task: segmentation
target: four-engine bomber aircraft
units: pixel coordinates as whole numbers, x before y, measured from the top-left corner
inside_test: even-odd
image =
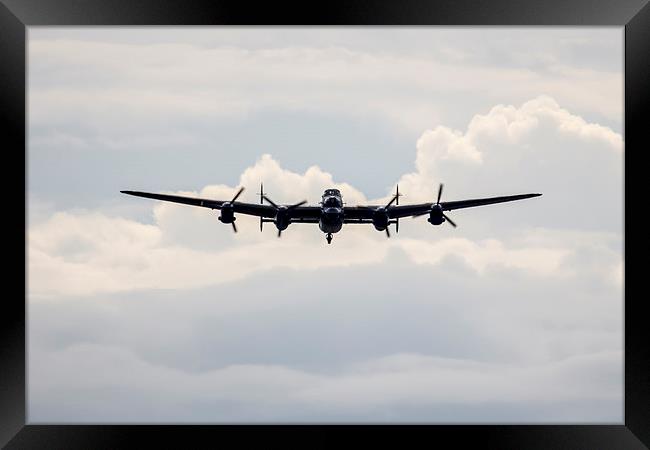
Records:
[[[373,205],[345,206],[339,189],[325,189],[319,206],[304,206],[306,200],[290,205],[278,205],[265,195],[261,185],[260,194],[260,204],[237,202],[238,198],[244,190],[242,186],[230,201],[226,201],[133,191],[120,191],[126,194],[142,197],[220,210],[219,222],[232,224],[233,232],[237,232],[235,212],[260,217],[260,232],[265,222],[274,223],[278,230],[278,237],[292,223],[317,223],[326,236],[329,245],[332,240],[332,234],[339,232],[344,224],[371,224],[379,231],[384,231],[390,238],[389,225],[394,224],[396,233],[399,231],[399,219],[410,216],[414,217],[429,214],[428,222],[434,225],[439,225],[446,221],[456,228],[456,224],[444,213],[447,211],[524,199],[543,195],[537,193],[464,200],[440,202],[444,185],[440,184],[436,202],[407,205],[399,205],[399,187],[397,186],[396,193],[386,205]],[[268,204],[264,204],[265,199]]]

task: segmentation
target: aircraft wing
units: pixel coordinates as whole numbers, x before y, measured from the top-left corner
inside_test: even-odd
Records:
[[[391,206],[388,210],[388,214],[390,218],[396,218],[426,214],[431,210],[432,203],[423,203],[421,204],[403,205],[395,206]]]
[[[439,203],[444,211],[459,209],[464,208],[480,206],[492,204],[513,201],[540,196],[543,194],[535,193],[530,194],[525,194],[506,196],[476,199],[472,199],[456,201],[443,202]]]
[[[372,219],[374,210],[380,206],[345,206],[344,209],[345,221],[357,221],[361,219]]]
[[[151,193],[135,191],[119,191],[121,192],[130,195],[153,199],[213,209],[220,209],[226,201],[198,198],[164,194]],[[236,201],[233,205],[233,209],[235,213],[245,214],[262,217],[275,217],[276,213],[275,209],[272,205],[255,204]],[[301,207],[295,209],[301,209]],[[299,211],[293,211],[297,213]]]
[[[214,209],[221,209],[222,205],[227,201],[163,194],[134,191],[119,191],[125,194],[158,200],[171,202]],[[273,206],[269,205],[241,202],[237,201],[233,203],[233,212],[253,216],[271,218],[275,217],[277,211]],[[312,206],[299,206],[292,209],[290,215],[292,220],[299,222],[309,222],[320,217],[320,207]]]
[[[440,202],[441,209],[445,211],[486,205],[525,199],[543,195],[536,193],[525,194],[474,199],[461,200],[457,201]],[[422,204],[391,206],[388,211],[390,218],[397,218],[411,216],[417,216],[430,213],[432,207],[436,203],[422,203]]]
[[[125,190],[120,192],[125,194],[147,198],[184,204],[195,206],[199,206],[214,209],[220,209],[222,204],[226,202],[216,200],[188,197],[174,195],[151,193]]]
[[[321,215],[321,208],[318,206],[300,206],[292,209],[290,215],[293,223],[318,223]]]

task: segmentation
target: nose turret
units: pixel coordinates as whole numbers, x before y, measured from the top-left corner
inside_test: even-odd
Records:
[[[324,209],[324,214],[329,217],[338,217],[341,213],[342,212],[341,208],[337,207],[327,207],[325,208]]]

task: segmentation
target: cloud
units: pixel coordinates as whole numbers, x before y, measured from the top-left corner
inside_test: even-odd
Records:
[[[451,130],[445,127],[440,126],[432,130],[427,130],[420,138],[417,143],[418,154],[419,158],[416,162],[417,167],[421,172],[425,172],[429,165],[424,161],[427,157],[431,159],[454,160],[465,161],[473,163],[480,163],[482,160],[481,154],[471,142],[464,136],[460,132]]]
[[[233,236],[231,244],[219,247],[219,238],[193,235],[174,241],[174,233],[180,232],[173,219],[163,218],[166,229],[108,217],[96,213],[76,214],[57,213],[49,220],[34,227],[29,233],[29,290],[32,298],[68,295],[86,295],[99,292],[109,292],[139,289],[175,289],[202,286],[242,278],[253,272],[274,267],[289,267],[311,269],[334,265],[348,265],[380,260],[386,247],[371,248],[367,239],[357,243],[350,239],[343,239],[337,251],[323,256],[322,248],[311,239],[310,245],[305,245],[305,234],[288,232],[281,242],[273,236],[274,232],[267,232],[263,242],[257,236],[237,246]],[[211,228],[210,235],[215,235],[216,218],[213,214],[206,229]],[[189,242],[197,247],[203,244],[203,249],[183,246]],[[111,230],[106,233],[96,233],[100,230]]]
[[[362,264],[306,270],[302,268],[278,268],[252,273],[243,279],[189,289],[153,289],[59,297],[29,303],[33,343],[50,350],[59,350],[81,342],[128,347],[149,362],[196,372],[247,362],[282,363],[297,367],[310,367],[319,371],[330,371],[361,358],[408,351],[462,359],[540,363],[587,352],[619,349],[621,344],[621,289],[595,273],[580,280],[570,277],[549,277],[507,266],[493,268],[487,273],[476,272],[457,255],[449,255],[435,265],[414,263],[397,249],[391,249],[389,263]]]
[[[432,243],[425,243],[412,239],[403,240],[403,246],[415,262],[433,264],[440,262],[450,255],[457,255],[471,267],[482,274],[489,266],[500,265],[507,267],[513,267],[533,273],[545,275],[562,276],[563,272],[558,270],[563,260],[570,254],[571,250],[564,248],[535,247],[513,248],[506,248],[502,242],[494,239],[476,243],[464,238],[452,238]]]
[[[234,184],[244,169],[263,153],[271,153],[283,166],[301,174],[312,163],[353,184],[373,198],[397,180],[397,175],[411,171],[412,158],[400,158],[425,131],[442,127],[464,134],[467,123],[478,111],[485,115],[494,104],[517,105],[545,93],[583,120],[622,131],[622,31],[609,29],[569,30],[493,29],[489,30],[401,29],[206,29],[164,30],[160,29],[86,30],[70,28],[37,29],[29,31],[29,151],[30,191],[61,209],[80,207],[123,212],[117,189],[193,190],[216,183]],[[447,194],[456,195],[448,171],[437,173],[448,182]],[[475,166],[493,174],[495,170],[489,159]],[[429,186],[429,192],[406,192],[410,195],[435,195],[435,186]],[[486,156],[485,149],[475,146],[480,155]],[[540,166],[536,171],[543,174],[549,167]],[[476,151],[462,155],[476,158]]]
[[[539,191],[545,196],[516,203],[451,212],[460,228],[430,226],[425,220],[402,219],[399,234],[390,239],[368,227],[347,225],[330,246],[315,226],[294,224],[278,239],[271,223],[260,234],[257,219],[238,215],[239,234],[217,221],[217,211],[127,197],[123,201],[148,203],[152,223],[93,210],[41,211],[39,202],[31,202],[28,234],[28,291],[30,326],[30,422],[191,421],[376,421],[515,422],[621,421],[622,414],[622,237],[620,221],[610,217],[622,212],[622,139],[613,131],[565,110],[549,96],[539,96],[518,106],[501,104],[471,118],[464,132],[440,125],[422,133],[416,144],[414,171],[398,178],[404,202],[432,201],[439,181],[448,179],[442,200]],[[288,169],[267,153],[241,172],[237,184],[208,185],[197,191],[178,191],[182,195],[230,199],[241,185],[247,188],[240,200],[255,202],[259,182],[277,202],[317,201],[326,187],[338,187],[348,204],[386,202],[390,194],[374,199],[324,168],[313,165],[301,172]]]
[[[543,193],[544,198],[518,203],[516,207],[493,207],[472,210],[472,216],[478,218],[481,227],[495,231],[498,227],[511,232],[523,226],[572,229],[619,231],[622,227],[622,199],[623,143],[621,135],[606,127],[589,122],[563,108],[552,98],[542,95],[517,106],[511,105],[496,105],[485,114],[477,114],[469,122],[465,132],[441,126],[425,132],[417,143],[415,171],[401,176],[398,182],[401,191],[408,195],[405,200],[416,202],[435,200],[438,182],[446,182],[443,200],[533,192]],[[467,211],[454,211],[451,216],[466,215]]]
[[[27,236],[29,420],[48,422],[297,422],[618,422],[622,422],[622,286],[624,281],[622,222],[622,34],[621,30],[282,29],[40,29],[29,30],[29,220]],[[540,191],[544,196],[515,203],[449,212],[459,227],[429,225],[423,217],[403,220],[391,239],[367,226],[346,226],[329,246],[317,226],[293,224],[279,240],[271,223],[260,234],[258,219],[239,215],[237,235],[217,220],[218,211],[123,196],[117,190],[132,189],[228,199],[243,185],[242,201],[258,202],[257,189],[262,181],[269,196],[278,202],[319,201],[323,188],[339,187],[347,204],[385,204],[399,182],[403,203],[434,201],[439,182],[446,183],[442,201]]]
[[[414,262],[393,247],[390,262],[322,268],[316,271],[280,268],[250,274],[246,279],[191,289],[165,289],[68,296],[30,302],[29,422],[132,422],[371,421],[560,423],[621,421],[622,415],[622,312],[619,289],[594,275],[583,285],[568,277],[540,277],[535,273],[506,266],[485,276],[454,259],[467,254],[454,254],[431,266]]]
[[[307,226],[287,231],[281,241],[268,234],[253,237],[217,236],[214,230],[219,223],[205,211],[194,231],[187,236],[187,226],[181,229],[176,219],[182,218],[183,225],[187,223],[187,213],[159,212],[160,222],[156,225],[144,225],[95,213],[77,214],[57,213],[49,220],[33,228],[29,236],[29,291],[32,298],[78,295],[139,289],[177,289],[210,285],[243,278],[257,271],[278,267],[288,267],[305,270],[314,270],[325,267],[385,262],[389,248],[401,248],[418,263],[438,264],[448,255],[457,255],[479,273],[491,266],[515,267],[542,275],[558,274],[561,263],[572,250],[564,248],[531,247],[509,248],[496,239],[475,243],[467,239],[451,238],[429,243],[407,238],[386,242],[384,236],[359,228],[336,237],[336,250],[323,254],[323,241],[319,231]],[[203,230],[215,236],[197,235],[197,230]],[[241,233],[253,231],[250,226]]]
[[[532,423],[619,422],[623,410],[616,381],[622,374],[614,363],[621,358],[620,352],[602,352],[547,364],[520,367],[402,354],[363,361],[336,375],[317,374],[276,365],[235,365],[204,373],[194,374],[146,363],[122,348],[82,345],[38,357],[34,371],[47,367],[51,376],[38,378],[32,386],[30,423],[52,423],[50,412],[57,411],[55,423],[78,422],[86,423],[161,422],[339,422],[349,420],[363,422],[393,422]],[[580,402],[599,406],[594,409],[576,409],[574,405]],[[527,416],[535,419],[523,419],[518,405],[527,404]],[[480,406],[488,404],[492,414],[485,416]],[[125,400],[119,403],[111,399],[117,392]],[[593,373],[605,374],[594,378]]]
[[[65,140],[86,141],[88,149],[97,144],[96,137],[111,134],[108,144],[112,148],[134,149],[128,142],[134,136],[152,127],[168,126],[166,136],[182,142],[186,134],[175,135],[178,127],[169,124],[187,121],[203,123],[225,118],[237,120],[270,109],[318,114],[328,113],[356,119],[372,117],[401,132],[418,133],[479,99],[485,105],[500,99],[517,102],[543,92],[580,111],[598,111],[600,116],[618,122],[622,113],[622,73],[588,67],[574,68],[551,60],[549,69],[504,60],[501,65],[469,58],[450,58],[444,44],[428,53],[420,54],[402,51],[382,52],[366,48],[349,48],[339,43],[297,46],[275,46],[266,38],[264,48],[218,44],[205,46],[177,43],[128,44],[114,41],[85,41],[77,39],[38,39],[36,32],[30,42],[30,120],[39,134],[56,125],[75,123]],[[487,44],[470,33],[466,39],[476,44],[467,46],[475,54],[476,48]],[[435,40],[435,31],[418,39]],[[139,142],[147,147],[147,138]]]
[[[471,119],[465,132],[441,126],[425,131],[417,142],[416,173],[403,176],[400,182],[409,188],[414,183],[421,183],[423,178],[434,179],[458,172],[457,165],[462,164],[462,169],[473,175],[478,171],[490,171],[494,162],[503,163],[506,158],[522,163],[518,170],[529,176],[525,169],[542,159],[554,158],[555,154],[577,150],[569,148],[572,144],[581,141],[589,145],[593,157],[602,154],[622,160],[623,143],[622,136],[607,127],[588,122],[564,109],[551,97],[543,95],[523,103],[519,108],[512,105],[496,105],[486,114],[477,114]],[[545,144],[550,141],[555,145],[546,149],[539,148],[538,142]],[[538,141],[539,133],[548,134],[547,139]],[[508,166],[502,164],[498,176],[502,176],[504,167],[508,171]],[[572,167],[560,168],[561,171],[575,171]],[[419,193],[418,186],[413,186],[415,192]],[[464,166],[471,166],[473,170],[469,171]],[[533,158],[532,162],[524,159]]]
[[[547,120],[554,124],[560,132],[576,136],[582,139],[596,143],[604,140],[613,150],[623,151],[623,143],[621,135],[606,127],[592,123],[587,123],[583,118],[579,117],[560,107],[558,103],[551,97],[544,95],[524,103],[520,108],[509,105],[498,105],[492,108],[488,114],[475,116],[469,124],[467,134],[470,140],[475,140],[483,135],[496,140],[506,140],[512,142],[520,142],[524,136],[540,126],[540,121]]]
[[[265,190],[272,190],[274,195],[287,199],[297,195],[296,200],[304,198],[310,199],[312,204],[318,202],[325,188],[336,188],[345,193],[345,200],[351,204],[366,202],[366,196],[348,183],[335,181],[332,174],[324,171],[316,166],[311,166],[301,175],[282,168],[269,154],[263,154],[253,167],[247,168],[240,177],[240,184],[246,186],[256,186],[260,181],[265,181]]]
[[[347,226],[327,253],[323,253],[321,233],[311,225],[292,225],[281,240],[268,238],[274,228],[268,224],[265,234],[257,233],[258,219],[239,215],[237,223],[241,232],[236,235],[224,229],[216,219],[219,212],[162,202],[152,202],[154,225],[149,225],[96,212],[60,212],[31,227],[28,236],[29,247],[30,293],[37,296],[75,295],[136,289],[187,288],[240,279],[251,273],[276,267],[289,267],[310,270],[341,265],[374,264],[385,260],[389,248],[402,248],[411,259],[420,263],[437,264],[449,255],[457,255],[471,267],[482,273],[491,266],[513,267],[543,276],[572,274],[564,262],[579,249],[598,246],[593,240],[581,248],[557,235],[554,242],[541,245],[516,244],[476,230],[493,220],[494,226],[503,227],[503,221],[518,233],[537,234],[546,227],[552,230],[556,225],[555,215],[563,218],[562,227],[584,221],[604,221],[597,213],[600,200],[593,201],[584,190],[558,193],[554,185],[584,180],[588,183],[602,185],[602,179],[610,186],[620,181],[620,172],[609,166],[593,166],[589,172],[578,173],[570,166],[555,166],[552,179],[535,170],[540,161],[574,151],[576,142],[587,139],[590,145],[578,150],[609,161],[621,160],[622,145],[619,135],[604,127],[589,123],[561,108],[553,99],[543,96],[525,103],[520,107],[497,105],[488,114],[474,116],[464,134],[442,127],[426,131],[417,142],[416,172],[402,176],[399,183],[411,202],[433,200],[432,188],[442,172],[455,181],[455,191],[478,193],[474,185],[488,185],[487,177],[503,187],[511,182],[515,186],[548,187],[544,194],[551,198],[535,209],[538,214],[512,215],[532,205],[518,204],[514,207],[492,206],[489,215],[476,213],[462,239],[445,233],[437,241],[431,241],[432,228],[424,221],[402,221],[411,236],[387,241],[383,235],[363,227]],[[286,169],[266,153],[240,175],[239,185],[249,187],[240,200],[253,202],[254,190],[263,180],[267,194],[276,201],[290,203],[306,199],[315,204],[325,188],[334,187],[342,190],[346,204],[385,203],[389,197],[368,200],[364,194],[349,183],[337,181],[332,174],[316,166],[308,167],[302,175]],[[229,199],[236,193],[237,186],[213,185],[196,192],[176,192],[181,195]],[[539,131],[555,144],[547,151],[538,147]],[[607,255],[612,267],[617,264],[615,249]],[[623,204],[612,201],[610,208],[621,210]],[[522,164],[513,168],[507,160],[517,160]]]

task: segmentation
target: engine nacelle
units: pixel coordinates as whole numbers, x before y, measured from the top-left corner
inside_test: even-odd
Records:
[[[430,213],[428,221],[430,223],[433,225],[441,225],[445,220],[442,209],[439,205],[434,205]]]
[[[231,203],[224,203],[222,206],[220,215],[217,219],[223,223],[233,223],[236,219],[234,216],[234,209]]]
[[[372,220],[373,224],[377,231],[381,231],[385,230],[388,226],[389,222],[389,218],[385,208],[379,208],[374,212]]]
[[[274,222],[278,230],[283,231],[288,227],[291,222],[290,217],[290,213],[285,206],[280,206],[277,211],[276,216]]]

